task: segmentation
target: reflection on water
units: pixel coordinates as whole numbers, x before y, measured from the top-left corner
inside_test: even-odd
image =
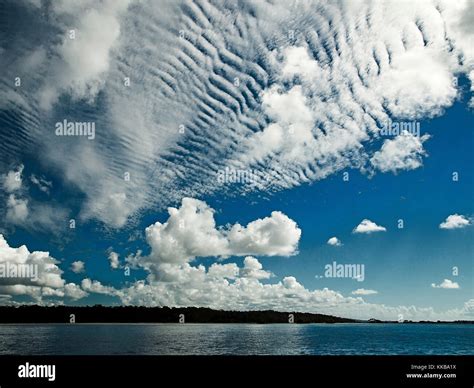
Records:
[[[339,354],[474,354],[474,325],[386,324],[336,324],[332,325],[318,324],[303,325],[291,324],[271,324],[267,325],[247,324],[75,324],[54,324],[52,325],[0,325],[0,354],[21,354],[25,355],[44,354],[106,355],[115,354],[185,355],[254,355]]]

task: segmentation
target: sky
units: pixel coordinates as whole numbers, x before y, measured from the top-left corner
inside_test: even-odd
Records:
[[[198,306],[229,310],[269,309],[320,313],[360,319],[415,320],[472,320],[474,316],[474,205],[473,149],[474,5],[472,1],[263,1],[170,1],[132,0],[74,1],[6,0],[0,6],[0,304]]]

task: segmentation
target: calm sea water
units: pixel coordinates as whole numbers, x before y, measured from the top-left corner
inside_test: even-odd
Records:
[[[390,355],[407,354],[412,355],[433,354],[437,355],[474,354],[474,325],[386,324],[310,324],[306,325],[274,324],[259,325],[253,324],[79,324],[72,325],[57,324],[46,325],[0,325],[0,354],[38,355],[134,355],[311,355],[351,355],[355,354],[376,355]]]

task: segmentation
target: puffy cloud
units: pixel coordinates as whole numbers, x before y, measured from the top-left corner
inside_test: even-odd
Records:
[[[378,294],[378,291],[374,290],[359,288],[361,289],[359,289],[352,291],[352,294],[355,295],[369,295]]]
[[[113,269],[116,269],[120,267],[119,256],[116,252],[111,251],[109,254],[108,258],[110,263],[110,267]]]
[[[79,299],[87,295],[86,293],[73,283],[66,283],[62,276],[63,271],[58,266],[59,262],[46,252],[36,251],[30,252],[26,246],[21,246],[17,248],[10,247],[3,235],[0,234],[0,272],[3,276],[0,277],[0,294],[11,295],[27,295],[35,299],[37,303],[42,302],[43,298],[54,297],[68,297],[74,299]]]
[[[171,263],[163,263],[153,268],[154,272],[147,278],[153,283],[156,281],[160,282],[173,283],[179,288],[182,284],[192,284],[198,287],[205,279],[206,273],[206,269],[203,265],[193,266],[188,263],[181,264]],[[227,272],[225,268],[214,268],[214,277],[216,277],[218,273]]]
[[[332,238],[328,239],[327,244],[333,246],[341,246],[342,244],[340,240],[336,237],[330,237]]]
[[[214,217],[214,210],[202,201],[190,198],[183,198],[181,208],[168,208],[169,218],[164,224],[158,222],[146,228],[146,239],[152,250],[150,256],[142,261],[147,265],[154,263],[185,263],[197,257],[207,257],[211,256],[224,258],[232,255],[241,256],[247,255],[284,256],[294,255],[301,235],[301,231],[295,222],[282,213],[277,211],[272,212],[271,216],[250,222],[246,227],[237,223],[227,228],[217,228]]]
[[[146,228],[146,239],[152,249],[150,257],[160,262],[186,262],[197,256],[221,256],[227,254],[228,241],[224,235],[216,228],[216,224],[214,218],[214,211],[205,203],[201,201],[189,198],[183,198],[180,209],[172,208],[168,208],[169,218],[164,224],[158,222]]]
[[[443,282],[438,285],[434,283],[431,284],[431,287],[435,288],[452,289],[458,289],[460,288],[459,284],[448,279],[444,279]]]
[[[403,131],[402,133],[393,139],[389,139],[385,140],[380,150],[374,153],[374,154],[370,161],[373,166],[383,172],[391,172],[395,173],[400,170],[411,170],[422,166],[422,157],[427,154],[423,148],[423,142],[429,139],[429,135],[426,135],[419,137],[407,131]]]
[[[17,170],[12,170],[10,171],[6,174],[2,176],[3,186],[4,190],[8,193],[11,193],[20,189],[21,189],[22,185],[22,175],[21,175],[24,169],[24,165],[20,165]]]
[[[89,295],[87,292],[82,289],[79,285],[72,283],[67,283],[64,287],[64,296],[72,299],[73,300],[78,300],[84,298]]]
[[[7,265],[24,265],[28,267],[33,271],[36,272],[35,280],[27,277],[10,280],[7,278],[2,279],[3,283],[11,283],[42,286],[54,288],[58,288],[64,286],[64,281],[61,277],[62,272],[57,265],[59,261],[49,256],[48,252],[42,252],[38,251],[30,252],[25,245],[18,248],[14,248],[9,246],[3,235],[0,235],[0,263]]]
[[[412,118],[426,116],[434,116],[440,114],[444,108],[452,104],[457,95],[456,80],[452,70],[456,66],[454,58],[451,58],[443,53],[438,48],[422,46],[422,45],[405,50],[396,55],[390,67],[382,74],[376,87],[380,96],[387,101],[387,107],[394,116]]]
[[[241,272],[239,268],[236,263],[229,263],[225,264],[213,263],[208,270],[208,276],[211,278],[221,278],[234,279],[238,277]]]
[[[290,256],[297,253],[297,247],[301,234],[301,230],[294,221],[281,212],[277,211],[273,211],[270,216],[250,222],[247,226],[244,227],[237,223],[231,227],[226,236],[229,243],[229,255],[242,255],[249,254],[269,256]]]
[[[262,264],[255,258],[250,256],[246,256],[244,260],[244,267],[240,271],[240,276],[244,278],[267,279],[273,275],[269,272],[264,270]]]
[[[71,271],[77,274],[85,272],[85,263],[82,261],[75,261],[71,263]]]
[[[82,290],[88,293],[94,293],[115,296],[121,295],[121,293],[114,288],[110,286],[104,286],[101,282],[96,280],[92,280],[88,278],[86,278],[82,280],[81,284]]]
[[[365,233],[369,234],[375,232],[379,232],[386,231],[386,227],[380,226],[370,220],[366,219],[365,219],[361,221],[361,222],[355,229],[354,227],[353,233]]]
[[[471,220],[466,217],[462,215],[457,214],[453,214],[448,216],[445,221],[440,224],[438,228],[445,229],[457,229],[466,227],[470,225],[471,225]]]

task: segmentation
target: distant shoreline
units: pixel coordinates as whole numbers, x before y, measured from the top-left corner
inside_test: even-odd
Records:
[[[72,324],[65,322],[0,322],[0,327],[5,326],[46,326],[48,325],[55,326],[59,325],[64,326],[69,326],[73,325],[80,326],[98,325],[111,326],[116,325],[135,326],[174,325],[181,325],[177,322],[77,322]],[[304,325],[349,325],[353,324],[358,325],[389,325],[439,325],[474,325],[474,322],[470,321],[414,321],[400,323],[396,321],[383,321],[375,323],[371,323],[367,321],[358,321],[356,322],[337,322],[333,323],[321,322],[295,323],[293,324]],[[263,323],[249,322],[186,322],[185,325],[288,325],[288,323],[283,323],[267,322]]]
[[[291,323],[300,324],[323,323],[329,324],[342,323],[368,323],[373,324],[394,323],[401,324],[397,321],[385,321],[373,319],[365,320],[359,320],[322,314],[294,312],[280,312],[271,310],[255,311],[228,311],[194,307],[179,308],[132,306],[47,306],[25,305],[23,306],[0,306],[0,324],[155,324],[159,323],[232,324],[286,324]],[[426,321],[404,321],[403,324],[415,324],[419,323],[432,324],[474,324],[474,321]]]

